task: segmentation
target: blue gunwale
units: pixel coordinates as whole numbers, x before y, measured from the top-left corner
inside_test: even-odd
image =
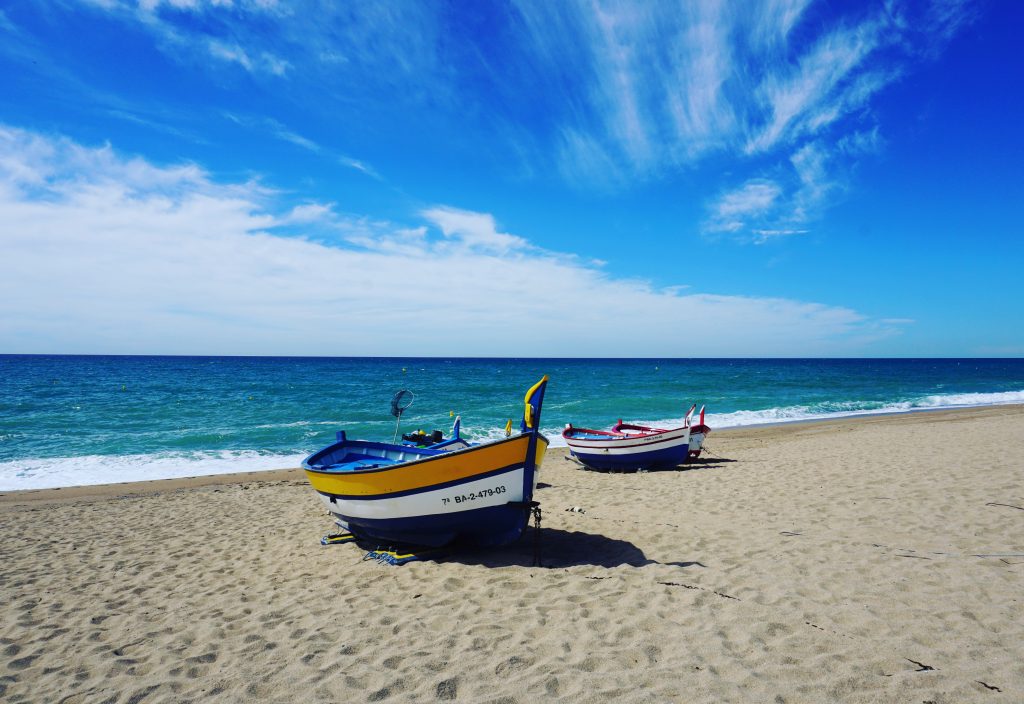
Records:
[[[416,448],[408,446],[370,441],[344,439],[314,453],[302,461],[302,468],[307,471],[324,474],[353,473],[367,473],[387,471],[401,467],[403,468],[428,462],[439,457],[447,458],[460,455],[506,443],[517,441],[522,435],[512,435],[512,436],[477,445],[472,445],[452,451],[427,448]],[[420,456],[420,458],[402,461],[394,461],[384,466],[343,469],[334,469],[333,465],[319,466],[312,464],[318,457],[347,446],[355,448],[389,450]]]

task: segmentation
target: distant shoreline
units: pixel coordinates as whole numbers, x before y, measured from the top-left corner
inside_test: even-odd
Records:
[[[856,427],[884,424],[909,425],[1024,414],[1024,404],[998,404],[957,408],[924,409],[857,415],[834,418],[787,421],[713,429],[704,446],[710,453],[714,451],[716,435],[727,434],[731,442],[749,440],[767,441],[780,440],[792,435],[838,432]],[[8,490],[0,492],[0,503],[58,502],[89,497],[106,498],[150,495],[204,487],[254,483],[293,482],[305,483],[305,477],[301,468],[280,468],[268,470],[202,475],[186,477],[103,484],[79,485],[56,488]],[[565,456],[568,450],[564,447],[550,447],[547,451],[548,459]]]
[[[1011,408],[1024,409],[1024,404],[1017,402],[1010,402],[927,408],[921,407],[902,410],[856,411],[849,414],[818,418],[809,418],[786,420],[770,421],[745,425],[728,426],[712,430],[717,433],[738,431],[768,427],[774,427],[853,421],[863,419],[867,420],[880,417],[913,415],[914,414],[948,413],[954,415],[962,411],[972,411],[999,408]]]

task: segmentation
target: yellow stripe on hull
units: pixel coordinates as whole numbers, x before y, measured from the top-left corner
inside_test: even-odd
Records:
[[[530,435],[526,434],[486,445],[471,447],[442,455],[409,462],[387,468],[341,472],[306,470],[306,475],[313,488],[320,493],[341,496],[364,496],[369,497],[416,490],[460,480],[526,463]],[[538,469],[549,441],[538,434],[536,464]]]

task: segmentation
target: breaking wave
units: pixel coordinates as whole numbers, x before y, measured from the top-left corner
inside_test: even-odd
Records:
[[[276,454],[253,451],[195,451],[126,455],[90,455],[73,457],[31,458],[0,462],[0,491],[38,489],[141,481],[236,473],[298,467],[304,458],[305,454]]]
[[[299,467],[306,454],[227,450],[121,455],[90,455],[70,457],[20,459],[0,462],[0,491],[52,488],[237,473]],[[716,429],[745,426],[831,419],[867,415],[1024,403],[1024,390],[992,393],[968,393],[926,396],[891,402],[845,401],[727,412],[708,412],[705,419],[707,424]],[[504,427],[473,427],[464,423],[463,435],[473,443],[504,438]],[[566,446],[561,437],[562,425],[547,425],[542,429],[554,448]],[[663,427],[681,425],[683,417],[656,419],[634,419],[630,422]]]
[[[858,401],[826,402],[810,405],[797,405],[756,410],[743,410],[721,413],[706,412],[705,421],[710,427],[719,429],[744,426],[820,420],[859,416],[996,405],[1024,404],[1024,390],[994,393],[970,393],[923,396],[903,401],[883,402]],[[650,421],[634,421],[643,424],[665,427],[682,424],[683,417]]]

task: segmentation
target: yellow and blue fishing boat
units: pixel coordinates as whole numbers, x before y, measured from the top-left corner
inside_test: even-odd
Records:
[[[303,463],[307,478],[339,525],[361,539],[391,544],[438,546],[456,542],[487,546],[507,544],[519,538],[528,523],[537,477],[548,440],[538,431],[547,375],[526,392],[524,413],[519,434],[509,434],[506,438],[454,450],[347,439],[344,431],[338,431],[337,442],[309,456]]]

